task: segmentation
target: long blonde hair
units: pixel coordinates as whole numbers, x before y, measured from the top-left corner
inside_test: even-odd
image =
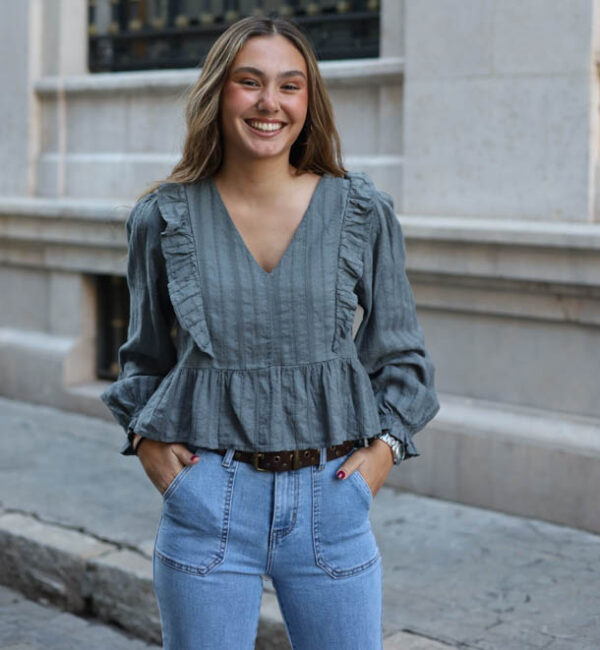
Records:
[[[163,182],[193,183],[216,174],[223,161],[223,148],[219,117],[221,93],[231,67],[238,53],[249,38],[260,36],[270,36],[278,34],[288,39],[304,57],[308,74],[308,108],[306,120],[302,130],[290,150],[290,162],[297,170],[298,174],[308,171],[318,174],[328,173],[334,176],[342,176],[347,172],[343,165],[340,139],[334,120],[333,108],[318,67],[317,60],[310,42],[295,24],[285,19],[256,16],[250,16],[237,21],[218,37],[206,56],[198,81],[191,90],[185,109],[185,115],[187,130],[181,158],[165,181],[156,182],[138,198],[142,197],[156,189]]]

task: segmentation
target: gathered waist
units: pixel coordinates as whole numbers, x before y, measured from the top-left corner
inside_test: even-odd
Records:
[[[216,365],[213,359],[196,359],[189,361],[182,361],[174,367],[174,370],[179,369],[197,370],[227,373],[239,372],[250,373],[265,373],[281,371],[288,371],[296,369],[300,370],[312,367],[317,367],[326,364],[333,364],[346,363],[350,361],[358,361],[358,357],[355,353],[354,355],[342,356],[337,355],[329,358],[321,359],[298,363],[286,363],[238,367],[232,367],[228,366],[222,367]]]

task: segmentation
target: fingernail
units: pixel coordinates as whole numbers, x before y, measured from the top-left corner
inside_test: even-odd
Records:
[[[192,455],[190,459],[192,462],[198,459],[198,455],[194,454],[195,455]]]
[[[339,470],[336,475],[338,479],[344,479],[346,475],[344,471],[343,470]]]

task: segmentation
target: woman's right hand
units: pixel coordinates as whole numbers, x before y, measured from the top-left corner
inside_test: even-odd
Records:
[[[184,466],[195,464],[199,457],[188,450],[186,446],[180,443],[166,443],[146,438],[141,445],[137,454],[147,475],[152,482],[162,495]]]

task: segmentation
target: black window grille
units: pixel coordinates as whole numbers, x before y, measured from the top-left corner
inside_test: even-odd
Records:
[[[243,16],[257,14],[285,16],[298,24],[311,41],[319,60],[379,57],[380,0],[339,0],[333,1],[289,0],[89,0],[89,70],[95,72],[196,67],[200,65],[213,42],[231,23]]]
[[[118,349],[126,339],[129,320],[129,293],[125,277],[110,275],[96,276],[97,298],[97,376],[102,379],[115,380],[119,374]]]

